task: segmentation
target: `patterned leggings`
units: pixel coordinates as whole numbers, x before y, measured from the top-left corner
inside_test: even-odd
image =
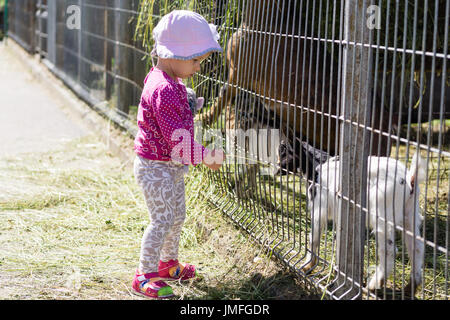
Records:
[[[188,167],[184,165],[173,162],[150,160],[137,156],[134,162],[134,173],[136,180],[142,189],[149,212],[150,218],[150,223],[146,229],[142,238],[141,247],[139,269],[144,273],[157,272],[159,260],[166,261],[178,258],[178,251],[181,231],[185,218],[185,193],[184,174],[188,172]]]

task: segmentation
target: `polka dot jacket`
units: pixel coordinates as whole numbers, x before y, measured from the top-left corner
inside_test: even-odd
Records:
[[[144,88],[141,97],[137,116],[138,132],[135,138],[134,145],[135,152],[141,157],[152,160],[181,162],[186,165],[192,164],[197,165],[201,163],[203,159],[203,155],[210,151],[194,140],[194,129],[193,116],[188,103],[186,88],[179,78],[177,83],[168,74],[157,68],[153,67],[144,80]]]

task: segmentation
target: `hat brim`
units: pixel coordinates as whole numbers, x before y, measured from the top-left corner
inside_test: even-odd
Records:
[[[183,60],[190,60],[196,57],[202,56],[210,52],[223,52],[223,49],[219,46],[217,42],[210,41],[197,46],[195,45],[188,45],[170,44],[158,43],[156,46],[156,55],[161,58]]]

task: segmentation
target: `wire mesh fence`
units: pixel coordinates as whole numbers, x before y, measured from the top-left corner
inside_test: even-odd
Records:
[[[206,105],[196,118],[197,140],[226,149],[229,158],[220,171],[208,174],[215,194],[210,200],[222,209],[224,213],[308,283],[322,290],[326,296],[335,299],[448,299],[450,185],[449,180],[450,161],[449,54],[448,30],[450,14],[450,2],[443,0],[416,1],[364,0],[327,1],[291,0],[266,1],[262,0],[169,1],[9,0],[9,36],[32,53],[37,53],[45,64],[78,94],[95,108],[134,134],[134,123],[143,81],[151,65],[151,31],[162,15],[174,9],[191,9],[205,16],[208,21],[217,25],[224,54],[212,54],[197,74],[185,83],[206,99]]]

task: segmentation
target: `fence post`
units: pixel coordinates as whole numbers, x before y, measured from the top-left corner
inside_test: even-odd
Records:
[[[9,19],[8,10],[8,0],[5,0],[4,7],[4,33],[5,43],[7,43],[8,33],[8,17]]]
[[[30,54],[34,55],[34,54],[36,50],[36,37],[35,33],[36,25],[36,2],[33,0],[34,1],[29,1],[27,4],[28,16],[30,20],[30,27],[28,31],[29,33],[30,40],[29,42],[29,46]]]
[[[48,1],[47,4],[48,17],[47,20],[47,60],[51,62],[54,65],[56,65],[56,28],[57,16],[56,3],[53,1]]]
[[[84,79],[83,78],[84,73],[83,70],[82,65],[84,52],[83,51],[83,42],[84,38],[83,34],[82,29],[85,28],[85,19],[86,15],[84,14],[83,5],[83,1],[85,0],[78,0],[78,5],[80,9],[81,17],[80,15],[81,22],[80,27],[78,30],[78,40],[77,49],[78,55],[77,60],[78,58],[77,65],[78,68],[77,73],[77,81],[78,83],[82,83]],[[68,8],[64,8],[64,16],[66,15],[67,9]],[[63,33],[63,38],[64,36],[64,31]]]
[[[108,4],[106,0],[104,0],[103,3],[105,7],[104,12],[104,34],[105,38],[104,43],[104,55],[105,73],[104,78],[105,76],[105,100],[109,101],[111,99],[112,91],[112,78],[110,75],[112,64],[111,60],[113,56],[113,45],[109,43],[111,31],[110,30],[110,26],[112,25],[110,21],[108,9]]]
[[[334,294],[338,297],[344,299],[360,299],[363,269],[365,217],[365,212],[360,208],[366,208],[367,164],[370,134],[362,126],[370,123],[371,96],[372,88],[370,79],[371,67],[371,50],[355,43],[369,43],[370,30],[366,27],[366,3],[371,1],[359,0],[345,0],[344,18],[344,41],[342,77],[342,106],[340,114],[341,125],[340,130],[340,185],[341,194],[338,219],[337,220],[337,254],[338,276]]]
[[[38,21],[37,25],[38,31],[38,47],[39,59],[41,62],[42,56],[42,0],[38,0],[37,3],[37,17]]]
[[[115,5],[116,9],[122,9],[115,12],[116,37],[115,60],[115,72],[117,100],[117,108],[120,114],[127,115],[129,110],[129,106],[133,104],[134,100],[133,92],[129,83],[123,79],[130,79],[130,76],[133,70],[133,56],[130,51],[130,49],[121,44],[131,44],[133,33],[133,31],[129,22],[129,14],[125,11],[123,9],[128,10],[132,10],[133,2],[128,0],[115,0]]]

